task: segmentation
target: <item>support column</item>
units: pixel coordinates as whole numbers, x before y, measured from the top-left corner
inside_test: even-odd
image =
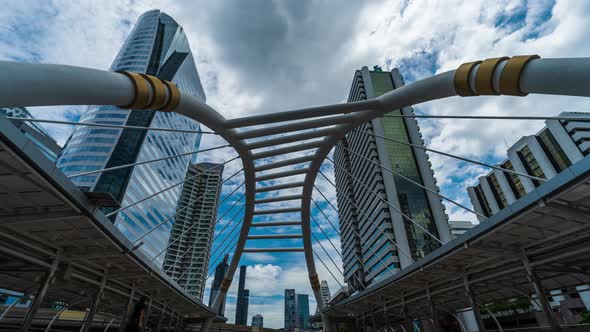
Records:
[[[175,331],[181,331],[182,319],[180,313],[177,317],[176,323],[175,326]]]
[[[143,324],[142,324],[147,330],[147,324],[149,321],[149,317],[151,314],[152,308],[153,294],[148,298],[148,302],[146,306],[145,313],[144,311]]]
[[[324,328],[324,331],[328,332],[332,332],[334,331],[333,328],[332,323],[327,315],[323,314],[319,314],[321,315]]]
[[[214,317],[212,317],[207,319],[206,319],[202,326],[200,330],[200,332],[208,332],[212,325],[214,320]]]
[[[173,318],[173,313],[171,310],[167,324],[167,332],[171,331],[171,329]]]
[[[481,312],[478,305],[474,294],[470,284],[469,282],[469,278],[466,276],[464,276],[463,281],[464,281],[465,293],[469,301],[476,320],[476,323],[480,332],[487,332],[484,322],[482,318]]]
[[[159,315],[156,327],[156,332],[160,332],[162,327],[163,321],[164,315],[165,317],[165,313],[167,306],[165,302],[164,304],[163,302],[161,311]]]
[[[94,317],[98,309],[98,307],[103,296],[105,285],[106,287],[106,283],[107,277],[106,278],[106,273],[105,271],[102,278],[100,287],[96,295],[92,305],[88,313],[87,314],[80,332],[85,332],[89,331],[90,328]]]
[[[371,318],[372,331],[377,331],[378,329],[374,313],[373,315],[372,313]]]
[[[553,312],[552,308],[545,295],[545,292],[542,286],[541,282],[533,268],[531,267],[529,259],[524,251],[522,254],[522,261],[526,271],[528,280],[532,284],[538,299],[540,303],[545,314],[549,324],[554,331],[561,331],[561,327],[556,317]]]
[[[430,288],[426,288],[427,295],[427,299],[433,325],[434,331],[439,332],[441,331],[440,324],[438,318],[438,312],[432,300],[431,295]]]
[[[402,304],[401,313],[403,317],[403,320],[401,324],[400,324],[405,332],[406,328],[405,330],[405,324],[410,324],[410,330],[413,331],[412,321],[410,320],[408,316],[406,302],[405,297],[406,296],[402,295]]]
[[[32,303],[23,320],[23,322],[19,330],[23,332],[28,332],[32,324],[33,319],[41,304],[46,294],[49,287],[53,282],[55,274],[58,268],[61,253],[58,252],[57,256],[53,259],[52,264],[45,276],[37,293],[34,298],[33,303]]]
[[[135,283],[133,283],[127,304],[124,309],[123,314],[120,321],[119,332],[124,332],[126,328],[126,327],[130,309],[131,311],[131,307],[133,304],[134,297],[135,295],[136,287]]]

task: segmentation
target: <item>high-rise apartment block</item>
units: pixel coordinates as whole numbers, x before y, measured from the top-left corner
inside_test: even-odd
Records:
[[[322,280],[320,284],[320,292],[322,297],[325,304],[328,304],[330,300],[331,296],[330,290],[328,284],[326,280]],[[316,309],[316,315],[319,314],[319,305]]]
[[[296,295],[294,289],[285,289],[284,298],[284,329],[287,331],[294,331],[296,324]]]
[[[501,168],[544,179],[550,179],[585,157],[590,154],[590,113],[572,112],[562,112],[559,117],[577,118],[574,120],[561,120],[551,119],[545,121],[546,126],[535,135],[523,137],[508,149],[508,158],[499,164]],[[486,175],[479,178],[479,182],[474,186],[466,188],[472,204],[476,211],[488,217],[498,212],[541,185],[542,181],[498,170],[492,170]],[[482,217],[478,216],[479,221],[485,221]]]
[[[222,283],[226,273],[229,266],[228,260],[229,258],[229,254],[226,254],[221,262],[217,266],[215,270],[214,279],[212,283],[211,288],[208,307],[212,307],[215,298],[219,292]],[[225,307],[225,300],[224,298],[220,308],[218,314],[224,317]]]
[[[56,165],[68,176],[80,173],[189,153],[198,149],[200,138],[199,134],[187,132],[154,131],[130,128],[101,128],[85,126],[78,126],[68,140]],[[110,67],[110,71],[129,71],[151,75],[175,83],[182,92],[191,95],[204,102],[205,97],[185,32],[173,18],[158,10],[152,10],[141,15]],[[108,193],[123,207],[154,194],[183,180],[191,157],[186,155],[180,157],[96,174],[75,177],[71,180],[84,191]],[[198,132],[200,126],[198,122],[176,113],[145,110],[129,110],[111,106],[91,106],[79,121],[92,123],[157,128],[172,128]],[[175,212],[181,188],[175,187],[110,217],[118,228],[132,241],[166,220]],[[148,256],[153,257],[167,246],[174,218],[156,229],[144,239],[141,248]],[[162,264],[163,255],[156,260]],[[114,208],[108,208],[104,212],[112,212]]]
[[[62,149],[45,131],[33,122],[29,122],[12,119],[11,121],[15,126],[19,128],[21,132],[35,144],[39,149],[51,162],[55,163]],[[15,107],[13,108],[0,108],[0,115],[8,117],[28,119],[34,119],[25,107]]]
[[[354,289],[359,289],[388,275],[389,270],[395,271],[405,267],[439,247],[438,241],[414,224],[414,222],[444,242],[451,239],[445,210],[440,198],[401,177],[406,177],[429,188],[438,189],[427,155],[424,151],[401,143],[385,140],[380,137],[418,145],[424,145],[415,118],[399,116],[415,114],[410,106],[399,110],[393,110],[385,115],[365,123],[346,135],[335,148],[334,159],[336,163],[335,174],[345,281]],[[405,85],[397,68],[388,73],[377,67],[371,71],[366,67],[356,71],[348,98],[349,102],[371,99]],[[387,237],[392,237],[400,248],[413,257],[406,257]],[[376,226],[377,224],[388,236],[383,235]],[[390,170],[402,176],[393,175]],[[400,211],[411,219],[402,216]]]
[[[164,271],[191,294],[201,300],[203,299],[213,236],[220,194],[223,171],[223,165],[211,163],[197,163],[189,166],[185,176],[185,180],[177,206],[176,215],[164,261]]]
[[[249,298],[249,290],[245,288],[245,282],[246,276],[247,266],[244,265],[240,267],[239,283],[238,288],[238,294],[236,308],[235,325],[247,325],[248,312]]]

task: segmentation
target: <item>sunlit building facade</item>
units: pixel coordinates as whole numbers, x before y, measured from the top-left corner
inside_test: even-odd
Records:
[[[406,177],[417,183],[438,190],[427,156],[423,150],[372,136],[368,133],[410,144],[423,145],[418,125],[415,119],[399,115],[414,115],[413,108],[407,107],[400,110],[393,110],[385,115],[365,123],[346,135],[335,148],[334,158],[336,163],[335,174],[345,281],[354,289],[360,289],[409,265],[413,261],[423,257],[439,247],[439,242],[397,211],[401,211],[424,229],[444,242],[451,239],[446,213],[440,198],[401,177]],[[348,102],[372,99],[404,85],[403,80],[397,68],[388,73],[377,67],[371,71],[366,67],[355,72]],[[391,238],[412,258],[405,256],[387,237]],[[387,170],[392,170],[402,176],[395,175]],[[379,225],[386,237],[375,225]]]
[[[198,149],[200,138],[199,134],[159,131],[150,131],[127,128],[103,128],[78,126],[70,137],[57,163],[59,168],[68,176],[101,169],[187,153]],[[205,97],[194,60],[184,30],[169,16],[157,9],[142,14],[110,67],[111,71],[124,70],[152,75],[175,83],[181,91],[204,101]],[[72,181],[83,190],[109,193],[123,207],[183,181],[191,156],[183,156],[177,158],[95,174],[73,177]],[[136,239],[174,214],[182,186],[177,186],[112,216],[111,220],[131,241]],[[199,123],[176,113],[144,110],[132,110],[120,109],[114,106],[91,106],[79,121],[92,123],[159,128],[170,128],[196,131],[200,128]],[[167,245],[174,217],[143,239],[142,250],[150,257],[154,257]],[[156,261],[162,264],[162,254]]]

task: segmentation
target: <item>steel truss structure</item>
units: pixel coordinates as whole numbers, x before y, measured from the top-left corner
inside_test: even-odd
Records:
[[[530,93],[581,96],[590,96],[590,58],[552,59],[541,59],[537,56],[517,56],[490,59],[463,64],[459,68],[409,84],[371,100],[324,106],[231,119],[226,119],[212,108],[189,95],[183,94],[171,83],[154,77],[125,72],[119,73],[67,66],[0,62],[0,103],[3,107],[65,105],[115,105],[131,109],[153,109],[185,115],[201,123],[225,139],[237,152],[242,162],[245,179],[245,212],[235,251],[220,290],[210,310],[195,302],[185,308],[193,310],[198,306],[204,317],[210,315],[203,327],[205,332],[213,322],[213,316],[225,298],[243,252],[303,252],[312,289],[326,327],[331,328],[329,316],[333,316],[334,310],[326,311],[314,262],[310,222],[312,193],[317,175],[328,154],[341,138],[361,124],[394,110],[428,101],[455,96],[499,95],[524,96]],[[134,252],[121,256],[120,251],[125,251],[124,239],[119,238],[112,253],[116,258],[105,256],[104,251],[79,254],[79,258],[100,256],[105,259],[97,266],[110,267],[118,258],[141,265],[148,278],[172,288],[174,284],[151,266],[144,266],[145,260]],[[247,240],[284,239],[296,237],[303,240],[303,248],[247,248]],[[300,225],[302,233],[259,237],[249,234],[253,227],[280,227]],[[86,211],[83,218],[94,221],[86,227],[106,239],[115,236],[116,231],[103,224],[97,211]],[[255,224],[252,219],[258,215],[273,216],[277,223]],[[94,277],[101,290],[107,289],[109,274]],[[273,209],[265,205],[284,202],[296,202],[294,207]],[[284,220],[279,216],[293,212],[300,213],[300,220]],[[46,257],[41,267],[55,272],[55,265]],[[278,193],[271,198],[257,198],[257,193]],[[298,194],[280,195],[283,189],[298,190]],[[117,262],[127,271],[133,271],[132,267],[123,262]],[[270,180],[282,180],[280,185],[267,185]],[[67,251],[67,240],[57,251]],[[69,188],[70,195],[81,195],[76,190]],[[60,252],[54,252],[47,257],[61,257]],[[66,216],[78,221],[80,214]],[[49,175],[59,176],[54,168]],[[436,290],[427,291],[430,299]],[[35,222],[25,223],[35,228]],[[182,295],[182,290],[176,289],[176,294]],[[21,257],[14,249],[11,254]],[[439,250],[448,248],[448,243]]]

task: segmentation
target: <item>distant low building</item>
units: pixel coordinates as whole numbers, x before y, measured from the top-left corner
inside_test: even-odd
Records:
[[[23,132],[22,133],[34,143],[39,149],[51,162],[55,163],[62,150],[62,148],[58,145],[54,139],[50,137],[47,133],[33,122],[22,121],[14,119],[10,121]],[[0,115],[8,117],[12,117],[29,119],[33,119],[33,118],[26,108],[20,107],[16,107],[12,108],[0,108]]]
[[[449,221],[449,226],[452,237],[455,238],[461,235],[469,230],[475,226],[476,225],[469,221]]]
[[[347,286],[343,286],[334,293],[331,298],[329,302],[329,304],[337,303],[338,302],[348,297],[349,297],[348,290],[349,292],[349,288]]]
[[[259,314],[255,315],[252,318],[251,326],[254,327],[263,327],[263,316]]]

